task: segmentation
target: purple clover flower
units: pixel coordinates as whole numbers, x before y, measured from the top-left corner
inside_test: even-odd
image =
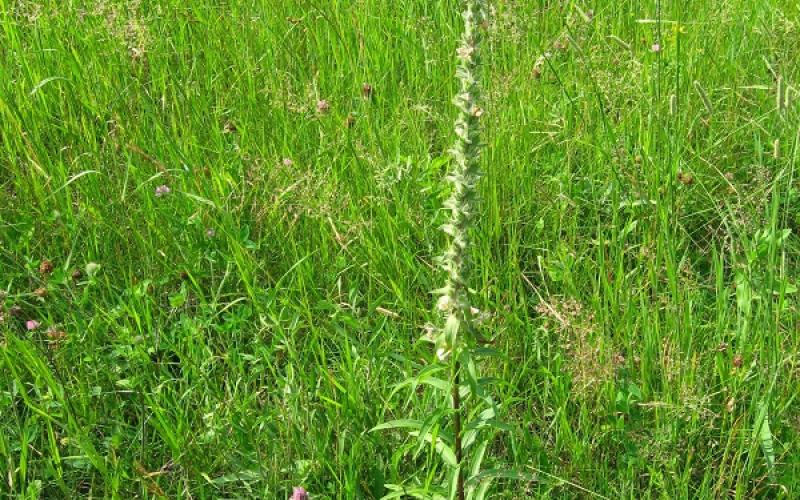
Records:
[[[302,487],[294,487],[292,495],[289,500],[309,500],[309,496],[306,490]]]

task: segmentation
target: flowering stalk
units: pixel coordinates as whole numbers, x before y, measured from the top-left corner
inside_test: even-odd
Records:
[[[438,306],[445,316],[444,326],[438,333],[435,339],[437,355],[442,361],[452,354],[451,372],[454,446],[457,464],[455,491],[459,500],[465,499],[463,465],[460,384],[460,354],[472,344],[474,331],[470,304],[468,283],[469,267],[470,227],[476,211],[477,199],[476,185],[481,175],[479,165],[481,145],[479,120],[484,111],[480,106],[480,87],[479,82],[481,29],[486,19],[486,0],[465,0],[464,28],[457,54],[459,60],[456,75],[460,83],[460,89],[453,101],[459,112],[455,125],[456,141],[451,151],[453,166],[447,178],[451,186],[452,192],[444,207],[450,212],[448,221],[442,229],[450,238],[449,247],[440,259],[441,265],[447,274],[445,286],[437,291],[440,295]]]
[[[453,158],[453,167],[447,177],[452,189],[450,197],[445,203],[445,207],[450,213],[448,222],[443,226],[443,230],[450,238],[449,247],[440,259],[441,266],[448,273],[445,286],[437,291],[440,295],[438,306],[445,316],[445,325],[435,339],[438,357],[444,361],[452,352],[457,357],[463,346],[468,344],[472,333],[472,316],[468,293],[469,256],[468,251],[470,244],[469,230],[476,211],[477,199],[476,185],[481,175],[479,164],[481,146],[479,120],[484,111],[480,106],[480,88],[477,73],[480,67],[480,52],[481,26],[486,18],[486,0],[466,0],[466,8],[463,14],[465,25],[460,46],[457,50],[459,62],[456,74],[460,82],[460,91],[453,100],[460,113],[455,123],[456,143],[450,151]]]

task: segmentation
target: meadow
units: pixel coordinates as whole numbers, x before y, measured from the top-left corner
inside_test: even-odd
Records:
[[[446,248],[447,173],[453,166],[457,49],[464,25],[462,0],[0,0],[0,498],[286,498],[300,485],[315,499],[451,498],[452,458],[443,444],[453,417],[441,393],[443,364],[426,338],[443,324],[435,293],[446,279],[436,260]],[[796,498],[800,493],[800,149],[800,6],[791,0],[491,0],[482,31],[482,154],[470,248],[469,298],[480,334],[475,365],[497,411],[481,430],[489,498]],[[427,422],[411,435],[401,422]]]

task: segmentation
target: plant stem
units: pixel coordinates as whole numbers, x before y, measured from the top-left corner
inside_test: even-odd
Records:
[[[453,371],[453,389],[452,396],[454,416],[454,443],[456,459],[458,468],[457,473],[457,496],[458,500],[464,500],[465,496],[464,487],[464,477],[462,467],[463,452],[462,447],[461,416],[460,381],[460,363],[455,360]]]

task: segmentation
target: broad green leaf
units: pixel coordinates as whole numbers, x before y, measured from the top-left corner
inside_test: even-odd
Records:
[[[770,478],[774,482],[776,478],[775,454],[774,450],[773,437],[769,423],[769,417],[767,404],[762,400],[758,405],[758,414],[754,429],[754,436],[758,441],[764,454]]]

